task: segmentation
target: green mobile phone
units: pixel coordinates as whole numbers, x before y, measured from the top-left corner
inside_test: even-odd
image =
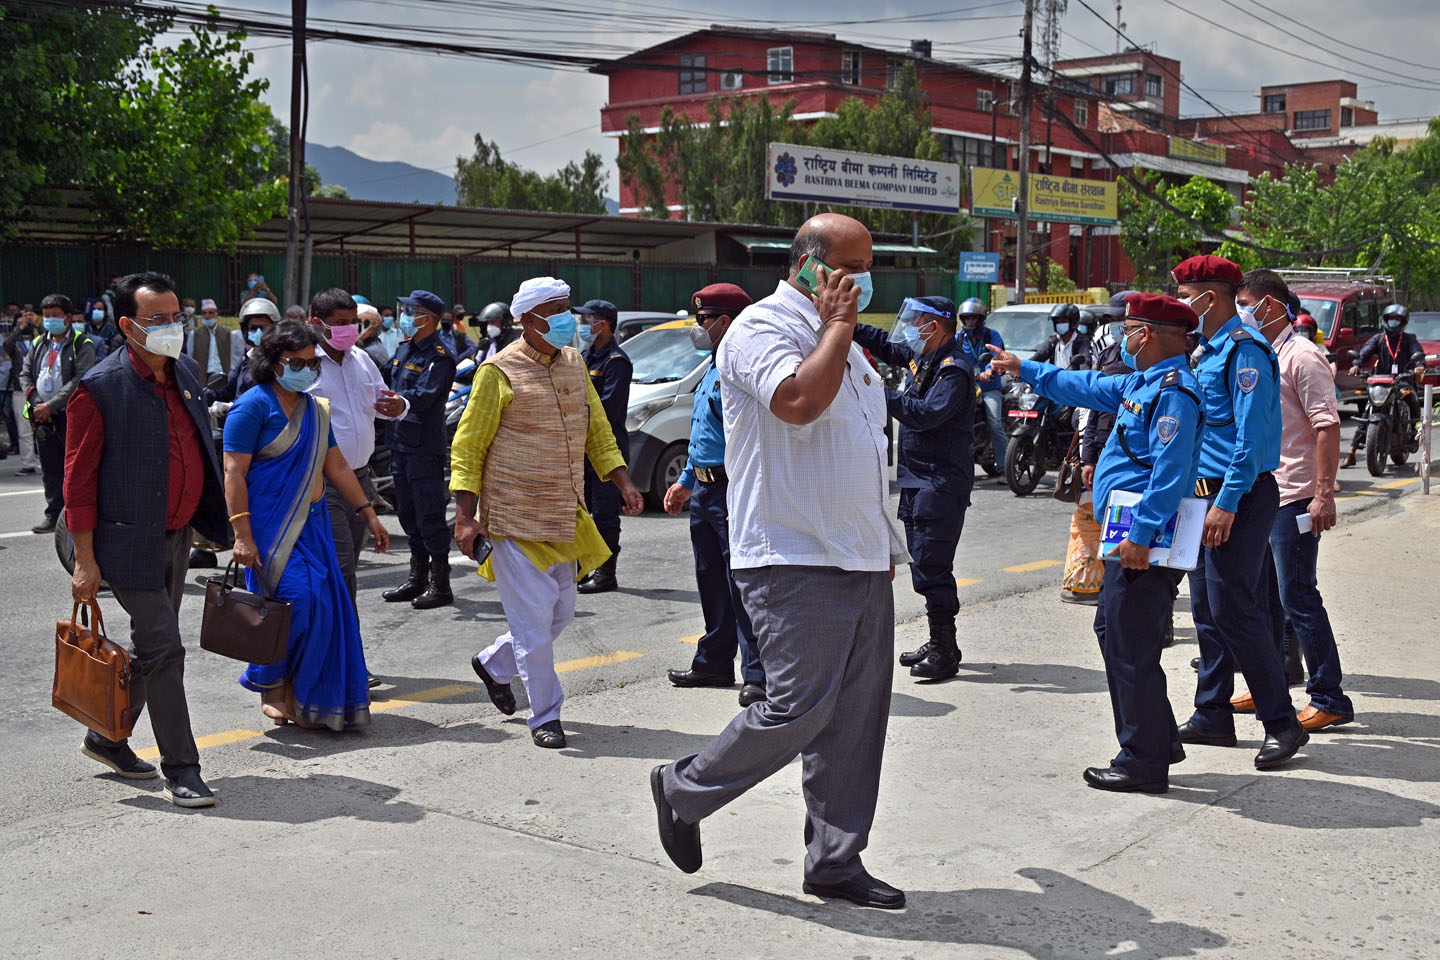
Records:
[[[829,274],[835,271],[814,256],[809,256],[797,275],[797,282],[812,293],[818,293],[820,283],[817,274],[817,269],[823,267]]]

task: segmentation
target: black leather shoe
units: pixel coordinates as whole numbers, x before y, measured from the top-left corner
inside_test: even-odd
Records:
[[[552,720],[531,730],[533,742],[538,746],[549,749],[558,749],[563,748],[568,744],[562,727],[558,720]]]
[[[1083,775],[1087,784],[1096,789],[1118,792],[1142,792],[1154,794],[1160,794],[1168,792],[1168,779],[1160,779],[1144,780],[1113,766],[1105,768],[1094,767],[1086,768]]]
[[[593,572],[576,586],[577,592],[584,594],[594,594],[612,592],[618,589],[618,582],[613,572],[608,572],[603,567]]]
[[[905,905],[905,894],[900,890],[875,878],[863,870],[848,880],[835,884],[823,884],[805,881],[802,887],[805,893],[825,899],[836,899],[843,900],[862,906],[884,909],[902,909]]]
[[[1199,657],[1191,658],[1190,665],[1193,671],[1198,672],[1200,665],[1201,661]]]
[[[165,780],[164,794],[174,805],[189,808],[197,808],[213,806],[215,802],[214,794],[205,784],[196,770],[187,770],[175,778]]]
[[[214,552],[197,548],[192,548],[187,561],[187,569],[212,569],[217,567],[217,558]]]
[[[37,534],[42,534],[54,532],[56,525],[56,519],[46,516],[40,523],[32,527],[32,533]]]
[[[492,702],[501,713],[508,716],[514,714],[516,709],[516,702],[510,684],[502,684],[495,681],[485,668],[478,653],[472,657],[472,668],[485,686]]]
[[[1171,745],[1169,764],[1174,765],[1183,762],[1186,758],[1186,754],[1181,743],[1175,743]]]
[[[381,685],[382,681],[378,678],[367,672],[367,689],[373,689]]]
[[[919,663],[927,658],[933,649],[931,642],[927,641],[914,650],[901,653],[898,659],[899,665],[906,667],[911,667]]]
[[[420,596],[427,588],[430,571],[430,560],[428,556],[419,557],[412,555],[409,566],[409,577],[400,586],[382,593],[382,599],[388,602],[409,602]]]
[[[699,825],[690,823],[679,818],[664,795],[662,771],[665,765],[661,764],[653,768],[650,775],[651,790],[657,813],[659,835],[662,846],[673,863],[685,873],[692,874],[701,867],[703,858],[701,846]]]
[[[155,766],[139,759],[125,741],[113,746],[101,743],[91,737],[87,737],[82,747],[81,754],[108,767],[122,778],[138,780],[153,779],[159,775]]]
[[[765,701],[767,697],[765,685],[744,682],[740,690],[738,699],[740,707],[747,707],[753,703]]]
[[[689,670],[671,670],[667,671],[668,680],[677,687],[730,687],[734,685],[736,679],[731,675],[699,672],[691,669]]]
[[[1255,757],[1254,764],[1257,769],[1270,769],[1280,765],[1292,757],[1309,739],[1309,733],[1296,721],[1290,728],[1279,734],[1267,734],[1260,750]]]
[[[925,659],[910,668],[910,675],[920,680],[937,681],[948,679],[958,674],[960,660],[958,648],[952,651],[932,645],[931,651]]]
[[[454,600],[450,582],[450,566],[447,556],[431,557],[429,583],[424,591],[417,597],[411,601],[411,606],[418,610],[433,609],[453,604]]]
[[[1217,733],[1204,730],[1194,725],[1193,721],[1188,721],[1178,727],[1181,744],[1190,744],[1220,746],[1235,746],[1238,741],[1234,732],[1224,733]]]

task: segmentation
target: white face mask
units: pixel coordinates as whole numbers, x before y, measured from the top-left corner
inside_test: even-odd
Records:
[[[489,324],[486,328],[487,335],[492,339],[498,338],[502,332],[500,326],[493,324]]]
[[[163,326],[147,327],[135,324],[145,331],[145,340],[143,344],[137,341],[137,345],[148,352],[174,359],[180,356],[184,341],[184,324],[180,321]]]

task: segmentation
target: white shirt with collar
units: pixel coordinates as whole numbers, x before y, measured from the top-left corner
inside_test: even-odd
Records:
[[[884,384],[859,347],[851,344],[845,374],[835,399],[815,421],[804,425],[788,424],[770,411],[771,401],[777,389],[819,345],[823,325],[810,298],[782,280],[774,294],[751,305],[738,315],[717,349],[726,437],[725,467],[729,477],[728,505],[732,568],[778,565],[826,566],[851,571],[883,571],[910,558],[887,515],[889,506],[885,427],[887,416]]]
[[[323,347],[317,347],[316,353],[322,360],[317,381],[306,391],[329,401],[332,427],[338,447],[351,469],[357,470],[367,465],[375,449],[375,419],[401,419],[409,408],[408,400],[400,417],[388,417],[378,412],[374,406],[386,386],[378,368],[365,351],[357,345],[350,348],[341,363],[333,360]]]

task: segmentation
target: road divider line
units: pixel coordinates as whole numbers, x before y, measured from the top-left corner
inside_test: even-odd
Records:
[[[6,539],[28,537],[33,537],[38,536],[32,532],[34,531],[18,531],[14,532],[0,533],[0,539]]]
[[[677,642],[694,645],[699,643],[697,642],[704,634],[698,634],[689,636],[678,638]]]
[[[1377,489],[1386,490],[1397,489],[1415,483],[1419,483],[1420,477],[1411,477],[1409,478],[1404,478],[1378,485]]]
[[[974,585],[983,582],[981,579],[957,578],[955,582],[957,587],[965,587]]]
[[[557,673],[566,673],[626,661],[643,657],[642,653],[630,651],[615,651],[605,654],[557,663],[555,669]]]
[[[1057,560],[1040,560],[1003,568],[1005,572],[1018,573],[1030,572],[1062,565],[1062,562]]]
[[[42,494],[44,492],[42,487],[41,489],[12,491],[0,492],[0,497],[8,497],[22,495]]]
[[[436,701],[474,691],[475,686],[457,683],[424,690],[398,698],[371,702],[370,713],[384,712],[408,706]]]
[[[195,742],[197,749],[204,749],[263,737],[262,732],[245,729],[235,729],[196,738]],[[152,761],[159,759],[160,755],[158,747],[152,747],[137,751],[137,755],[141,760]]]

